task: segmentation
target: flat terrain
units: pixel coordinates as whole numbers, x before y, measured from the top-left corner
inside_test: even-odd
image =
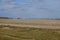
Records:
[[[0,19],[0,40],[60,40],[60,20],[53,20],[39,19]]]
[[[60,20],[54,20],[42,19],[0,19],[0,25],[9,25],[13,26],[17,26],[21,27],[19,26],[24,27],[32,27],[37,28],[41,28],[54,29],[60,29]]]
[[[35,28],[29,27],[31,28],[27,27],[23,27],[11,26],[0,25],[0,40],[60,40],[60,29],[45,29],[39,28]]]

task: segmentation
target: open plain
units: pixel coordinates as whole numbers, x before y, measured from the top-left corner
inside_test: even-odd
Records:
[[[0,25],[8,25],[15,26],[28,27],[40,28],[44,28],[53,29],[60,29],[60,20],[54,20],[42,19],[0,19]]]
[[[0,40],[60,40],[60,20],[55,20],[41,19],[0,19]]]

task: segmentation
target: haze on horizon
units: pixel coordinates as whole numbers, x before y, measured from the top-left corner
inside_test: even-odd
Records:
[[[13,18],[17,17],[24,18],[60,18],[60,0],[0,0],[0,17],[13,17]]]

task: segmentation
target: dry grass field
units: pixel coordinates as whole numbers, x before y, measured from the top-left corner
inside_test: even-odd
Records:
[[[51,24],[55,25],[53,24],[60,25],[60,20],[50,20],[44,19],[46,20],[42,19],[43,20],[39,19],[0,19],[0,23],[10,23],[14,24],[12,23],[19,24],[25,24],[23,23],[30,24],[39,24],[43,25],[44,24],[49,24],[47,25]]]
[[[0,25],[0,40],[60,40],[60,29],[47,29],[35,28],[24,27],[20,27],[10,26]]]
[[[60,20],[48,20],[44,19],[46,20],[38,19],[0,19],[0,40],[60,40]],[[7,24],[7,25],[5,25],[3,24]],[[8,24],[12,24],[10,25],[8,25]],[[18,26],[19,24],[19,28]],[[15,25],[17,26],[14,26]]]
[[[42,19],[0,19],[0,24],[12,24],[13,26],[13,24],[17,26],[17,25],[25,27],[23,26],[27,27],[26,26],[39,28],[52,28],[50,29],[55,28],[55,29],[58,28],[60,29],[60,20],[54,20]]]
[[[56,25],[60,26],[60,20],[48,20],[44,19],[46,20],[42,19],[0,19],[0,23],[5,23],[10,24],[8,23],[13,24],[20,24],[33,25],[44,25],[44,26],[46,25],[51,26],[49,25],[54,26],[58,26]]]

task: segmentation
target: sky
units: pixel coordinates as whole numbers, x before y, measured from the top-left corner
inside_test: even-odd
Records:
[[[0,0],[0,17],[10,17],[17,18],[15,17],[26,18],[60,18],[60,0]]]

